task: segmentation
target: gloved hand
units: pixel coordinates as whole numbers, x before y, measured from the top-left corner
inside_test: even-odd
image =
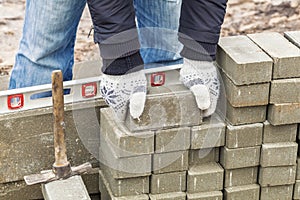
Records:
[[[126,117],[126,115],[128,108],[129,103],[129,109],[131,116],[135,119],[139,118],[143,112],[146,99],[146,90],[147,83],[145,75],[143,71],[135,72],[123,75],[116,76],[112,75],[103,75],[101,80],[100,87],[100,91],[107,104],[113,109],[119,120],[124,121]]]
[[[187,59],[184,59],[183,67],[180,71],[180,80],[194,95],[199,109],[204,110],[203,114],[205,118],[211,115],[215,112],[220,91],[220,83],[218,77],[217,70],[213,63],[209,61],[199,61]]]

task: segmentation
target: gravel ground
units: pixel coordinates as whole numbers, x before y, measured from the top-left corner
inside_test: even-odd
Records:
[[[282,33],[286,31],[296,30],[300,30],[300,6],[298,6],[300,0],[229,0],[228,5],[227,12],[224,23],[222,27],[222,36],[227,36],[261,32],[266,31],[274,31]],[[25,2],[24,0],[0,0],[0,76],[8,74],[14,62],[14,56],[17,49],[21,34],[24,14]],[[99,59],[99,52],[97,47],[93,42],[92,37],[87,38],[91,25],[91,20],[87,8],[85,11],[80,22],[75,49],[75,62],[79,62]]]

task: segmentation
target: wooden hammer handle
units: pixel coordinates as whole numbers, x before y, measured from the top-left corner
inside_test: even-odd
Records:
[[[52,72],[52,94],[53,108],[54,130],[53,128],[54,134],[54,142],[55,158],[55,162],[53,166],[57,167],[61,167],[68,166],[69,164],[66,153],[65,134],[64,110],[64,106],[63,85],[63,76],[61,70],[57,70]]]

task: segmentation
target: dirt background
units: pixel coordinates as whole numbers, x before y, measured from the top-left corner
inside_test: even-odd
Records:
[[[228,36],[262,32],[265,31],[274,31],[282,33],[288,31],[293,31],[300,30],[300,0],[229,0],[228,5],[227,12],[224,23],[222,27],[222,36]],[[14,63],[14,56],[16,52],[21,35],[24,16],[25,0],[0,0],[0,76],[8,75]],[[97,46],[93,42],[92,37],[87,38],[91,25],[90,17],[86,8],[81,20],[79,26],[75,48],[75,62],[79,62],[99,59],[99,54]]]

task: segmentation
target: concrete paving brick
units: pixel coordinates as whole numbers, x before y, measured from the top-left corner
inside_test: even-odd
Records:
[[[204,149],[192,150],[194,149],[189,150],[189,166],[194,165],[198,165],[211,162],[219,162],[219,153],[220,149],[218,148],[206,148],[208,149]]]
[[[229,149],[226,147],[222,147],[220,151],[220,162],[225,169],[231,169],[242,168],[258,166],[259,165],[260,155],[260,145],[255,147],[240,148],[234,149]]]
[[[20,181],[18,182],[12,182],[0,184],[0,199],[7,200],[35,199],[43,199],[42,191],[41,189],[41,185],[39,184],[28,186],[24,181]]]
[[[268,121],[265,121],[264,124],[263,139],[263,143],[269,143],[288,142],[294,142],[296,141],[297,129],[297,124],[285,125],[275,126],[271,125]]]
[[[295,183],[296,171],[296,166],[282,166],[278,167],[268,167],[264,168],[262,167],[260,168],[259,177],[259,184],[263,187],[271,186],[286,185],[294,184]]]
[[[260,198],[260,186],[256,184],[251,184],[253,185],[237,186],[233,187],[225,188],[224,193],[224,200],[228,200],[243,199],[259,200]]]
[[[202,149],[215,147],[224,146],[225,144],[225,128],[226,126],[224,122],[219,116],[215,116],[214,118],[205,118],[203,122],[200,126],[196,126],[192,127],[191,132],[191,149]]]
[[[101,128],[100,135],[100,140],[104,140],[115,149],[116,155],[119,157],[128,157],[135,156],[143,154],[150,154],[154,153],[154,132],[150,131],[135,133],[130,132],[124,124],[119,122],[119,121],[116,117],[111,108],[104,108],[99,112],[101,113],[100,120],[100,125],[101,123],[100,130]]]
[[[298,65],[300,61],[300,49],[298,48],[290,42],[279,33],[272,33],[263,33],[251,34],[247,36],[264,50],[273,60],[273,79],[287,78],[294,77],[300,77],[300,69]]]
[[[288,79],[274,80],[271,82],[270,93],[270,103],[273,104],[292,103],[299,103],[300,101],[300,78],[294,78],[292,79]]]
[[[300,180],[300,157],[297,158],[297,163],[296,176],[296,180]]]
[[[186,200],[186,193],[182,192],[177,192],[175,193],[156,194],[149,194],[150,200]]]
[[[263,127],[263,123],[254,123],[256,124],[252,124],[236,126],[228,125],[226,131],[226,147],[229,148],[240,148],[247,147],[258,146],[262,144]]]
[[[0,183],[11,182],[22,180],[25,175],[39,173],[40,171],[50,169],[54,161],[53,135],[52,128],[53,130],[52,107],[43,108],[6,114],[0,114],[0,121]],[[88,101],[80,104],[75,103],[72,105],[66,103],[65,107],[66,141],[68,158],[72,161],[72,165],[76,166],[88,161],[95,163],[98,161],[93,157],[98,157],[99,147],[99,122],[97,116],[99,116],[99,109],[102,105],[100,101]]]
[[[300,140],[300,125],[299,123],[298,130],[298,135],[297,133],[298,137],[298,140]]]
[[[296,164],[298,145],[296,142],[287,142],[285,143],[273,143],[263,144],[261,150],[261,154],[260,165],[263,167],[277,166],[294,165]]]
[[[101,169],[99,173],[100,179],[102,174],[108,184],[113,196],[118,197],[127,196],[131,196],[144,194],[148,194],[150,190],[149,186],[149,182],[150,180],[149,176],[132,178],[124,179],[114,179],[109,171],[102,171]]]
[[[173,152],[154,154],[153,156],[153,160],[152,169],[154,174],[164,173],[180,171],[184,171],[188,170],[188,151],[176,151],[178,152]]]
[[[224,169],[217,163],[215,163],[211,162],[213,163],[208,163],[200,165],[195,166],[191,166],[189,170],[188,169],[187,182],[187,192],[191,194],[192,193],[196,193],[214,191],[218,191],[223,189],[223,187]]]
[[[256,184],[258,179],[258,167],[248,167],[250,168],[245,168],[233,169],[225,170],[225,172],[224,177],[225,175],[224,182],[224,187],[228,187],[237,186],[247,185]]]
[[[276,199],[285,200],[289,200],[293,199],[293,185],[282,185],[282,186],[264,187],[261,188],[261,199],[264,200],[272,200]]]
[[[243,107],[258,106],[267,105],[269,101],[269,97],[270,83],[253,84],[249,85],[244,85],[238,86],[233,83],[224,73],[221,73],[226,93],[226,97],[230,103],[233,107]]]
[[[239,125],[257,123],[264,122],[266,119],[266,114],[267,106],[263,106],[245,107],[239,107],[241,108],[234,107],[229,103],[227,101],[226,108],[226,118],[228,122],[232,125]]]
[[[115,197],[112,193],[110,186],[108,182],[105,178],[102,172],[100,170],[99,175],[99,188],[101,195],[101,200],[149,200],[149,198],[147,194],[145,194],[129,196]]]
[[[0,199],[3,200],[33,200],[44,199],[42,192],[41,184],[38,184],[29,186],[22,180],[23,181],[12,182],[0,184]],[[82,178],[84,183],[86,186],[87,190],[90,195],[97,194],[99,193],[99,186],[98,173],[99,169],[98,168],[94,168],[86,174],[82,174]]]
[[[300,103],[296,103],[294,104],[272,104],[268,106],[268,121],[273,125],[280,125],[293,124],[300,123]]]
[[[159,87],[155,87],[150,89],[148,93],[144,110],[142,115],[139,120],[135,120],[128,114],[126,118],[125,123],[131,132],[135,132],[145,130],[156,130],[164,128],[169,128],[183,126],[192,126],[201,124],[202,120],[202,113],[198,107],[196,103],[195,99],[193,95],[188,89],[181,85],[175,85],[177,86]]]
[[[291,42],[298,47],[300,47],[300,32],[298,31],[286,31],[288,32],[284,32],[284,36]]]
[[[191,136],[189,127],[183,127],[181,128],[176,128],[161,130],[156,131],[155,134],[155,153],[171,152],[174,151],[186,150],[190,148],[190,136]]]
[[[151,174],[152,168],[152,156],[151,154],[139,155],[141,156],[124,157],[120,158],[116,156],[115,149],[109,145],[103,140],[102,139],[100,143],[99,154],[99,160],[102,167],[107,166],[113,178],[120,179],[137,177],[144,176],[148,176]]]
[[[90,197],[82,179],[81,176],[73,176],[69,178],[62,180],[54,181],[46,184],[42,184],[42,189],[45,200],[55,200],[59,199],[70,200],[77,200],[75,199],[82,200],[90,200]]]
[[[174,193],[172,192],[182,192],[186,191],[186,171],[182,171],[184,172],[176,172],[160,174],[153,174],[151,177],[150,185],[151,189],[151,194]]]
[[[188,192],[187,196],[187,200],[222,200],[223,198],[223,193],[220,191],[213,191],[211,192],[207,192],[199,193],[189,194]]]
[[[296,180],[296,182],[294,186],[294,188],[293,199],[297,199],[296,200],[300,199],[300,180]]]
[[[272,59],[247,37],[245,36],[234,36],[230,37],[224,37],[220,38],[218,45],[217,54],[217,62],[225,73],[229,76],[232,81],[237,85],[246,85],[256,83],[261,83],[270,82],[272,75]]]

